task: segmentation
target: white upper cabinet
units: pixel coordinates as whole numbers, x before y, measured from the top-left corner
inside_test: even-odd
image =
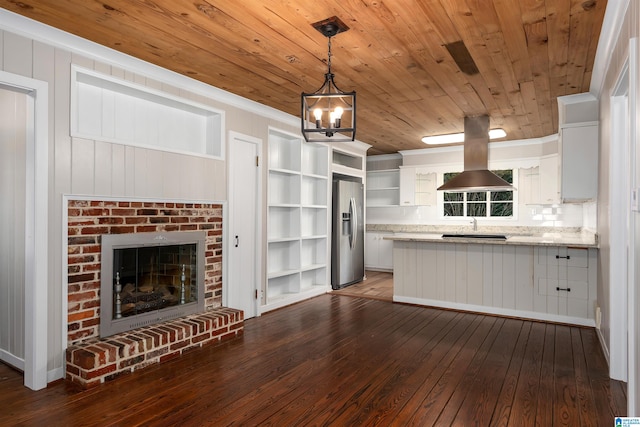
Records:
[[[540,158],[539,175],[539,183],[540,187],[539,196],[539,200],[540,204],[555,204],[560,202],[559,185],[559,176],[558,155],[553,155]]]
[[[598,144],[599,140],[598,117],[599,110],[598,101],[592,94],[587,93],[558,97],[559,131],[560,195],[563,203],[577,203],[595,200],[597,196],[598,178]]]
[[[436,203],[436,174],[428,171],[425,167],[403,166],[400,169],[400,206],[433,205]]]
[[[559,139],[560,158],[561,162],[560,168],[561,172],[560,183],[562,201],[566,203],[595,200],[597,196],[598,176],[598,123],[581,123],[579,124],[564,125],[560,128]]]
[[[416,204],[415,197],[415,192],[416,184],[415,180],[416,172],[416,167],[400,167],[400,187],[399,200],[401,206],[412,206]]]

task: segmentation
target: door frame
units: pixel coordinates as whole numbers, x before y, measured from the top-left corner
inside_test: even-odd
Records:
[[[638,350],[640,343],[640,294],[638,287],[640,280],[640,266],[635,261],[640,253],[640,226],[640,208],[634,206],[629,212],[629,222],[633,236],[630,249],[629,260],[635,260],[631,264],[631,277],[628,283],[627,319],[628,331],[628,381],[627,394],[628,398],[627,407],[628,413],[637,416],[640,410],[640,381],[638,377],[640,373],[640,355]],[[640,192],[640,82],[640,43],[638,37],[633,37],[629,41],[629,142],[633,156],[630,169],[631,175],[631,187],[637,199]]]
[[[35,390],[46,388],[48,377],[47,367],[48,353],[48,258],[48,83],[11,73],[0,71],[0,86],[12,90],[27,94],[28,105],[26,163],[25,252],[25,330],[24,386]]]
[[[619,207],[610,212],[609,225],[610,230],[609,271],[610,294],[609,321],[609,359],[610,376],[615,380],[628,381],[628,347],[627,318],[628,285],[633,264],[630,251],[631,240],[629,215],[630,215],[629,195],[631,186],[630,140],[629,91],[629,66],[628,59],[623,66],[612,92],[610,101],[611,121],[610,175],[609,180],[610,205]]]
[[[234,206],[232,202],[231,191],[233,187],[233,168],[236,167],[234,158],[233,143],[238,140],[244,142],[256,145],[256,150],[258,158],[256,190],[256,238],[255,255],[256,259],[255,272],[255,290],[258,296],[254,301],[256,317],[261,315],[261,304],[262,296],[263,260],[262,256],[263,238],[263,207],[263,172],[263,154],[262,156],[263,143],[262,139],[243,134],[235,131],[229,131],[228,136],[229,146],[227,151],[228,155],[228,177],[227,181],[228,219],[227,236],[225,247],[228,255],[227,267],[228,273],[223,284],[223,305],[228,306],[228,288],[230,280],[232,277],[231,267],[232,261],[231,257],[233,240],[230,236],[232,228],[234,215]]]

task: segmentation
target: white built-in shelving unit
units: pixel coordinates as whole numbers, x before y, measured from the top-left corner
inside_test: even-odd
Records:
[[[330,211],[329,194],[330,185],[329,164],[329,149],[326,145],[305,143],[300,136],[270,128],[269,135],[269,153],[267,249],[267,289],[262,311],[269,311],[327,291],[330,287],[329,278],[329,215]]]
[[[366,203],[367,207],[375,207],[400,206],[400,193],[401,179],[399,167],[403,161],[399,154],[393,154],[391,155],[385,155],[371,156],[367,157],[366,188]]]

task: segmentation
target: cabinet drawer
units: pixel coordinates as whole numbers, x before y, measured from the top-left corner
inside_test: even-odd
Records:
[[[538,292],[540,295],[551,296],[555,296],[572,299],[588,300],[589,295],[588,288],[588,281],[564,280],[541,278],[538,281]]]
[[[549,247],[541,247],[539,249],[538,264],[546,265],[550,266],[555,265],[560,266],[588,268],[588,249],[584,248]]]

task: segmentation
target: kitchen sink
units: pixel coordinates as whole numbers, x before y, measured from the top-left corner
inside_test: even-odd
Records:
[[[443,234],[441,238],[453,238],[476,239],[489,239],[506,240],[508,236],[501,234]]]

